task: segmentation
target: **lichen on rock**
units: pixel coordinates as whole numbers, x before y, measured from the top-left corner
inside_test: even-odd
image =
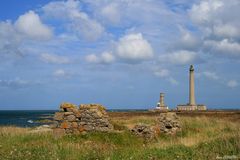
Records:
[[[57,134],[61,131],[61,135],[62,133],[69,134],[76,134],[86,132],[96,131],[107,132],[113,130],[113,125],[109,122],[107,113],[105,107],[99,104],[81,104],[78,109],[75,104],[68,103],[62,103],[60,106],[60,112],[56,112],[54,116],[54,121],[55,119],[54,126],[54,131],[56,128],[56,134]],[[60,129],[64,129],[64,133],[63,130],[59,130]]]

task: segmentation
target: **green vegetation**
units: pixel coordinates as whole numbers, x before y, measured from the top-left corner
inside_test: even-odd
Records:
[[[144,140],[133,135],[129,132],[126,126],[131,126],[138,122],[142,122],[153,123],[155,117],[144,117],[131,117],[131,119],[113,119],[114,125],[119,131],[112,133],[93,133],[82,135],[71,135],[56,139],[51,132],[37,133],[29,133],[31,129],[12,127],[0,127],[0,159],[35,160],[39,159],[44,160],[66,160],[105,159],[109,160],[114,159],[137,159],[164,159],[168,160],[175,159],[194,159],[198,160],[209,159],[216,159],[216,157],[230,156],[234,155],[240,158],[240,126],[239,122],[231,122],[230,120],[206,117],[181,117],[183,130],[174,136],[161,135],[155,139],[147,143]]]

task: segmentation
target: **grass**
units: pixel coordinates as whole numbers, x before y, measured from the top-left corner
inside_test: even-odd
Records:
[[[128,127],[140,122],[142,123],[153,124],[156,117],[138,116],[137,117],[121,118],[113,118],[112,121],[114,125],[120,132],[106,133],[95,132],[84,135],[73,135],[65,136],[56,140],[51,132],[39,133],[33,133],[29,132],[31,129],[13,127],[0,127],[0,159],[35,160],[41,159],[42,160],[59,160],[104,159],[108,160],[115,159],[132,159],[136,160],[143,159],[164,159],[168,160],[175,159],[194,159],[198,160],[207,159],[214,159],[228,155],[230,156],[234,155],[240,158],[240,124],[236,121],[234,122],[229,120],[211,117],[181,117],[182,131],[174,136],[169,136],[161,135],[152,141],[147,143],[142,139],[135,136],[130,133],[127,128]]]

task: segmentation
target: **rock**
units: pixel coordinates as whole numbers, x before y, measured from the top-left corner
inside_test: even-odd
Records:
[[[71,127],[71,123],[70,123],[66,121],[65,121],[61,123],[60,128],[63,129],[67,129]]]
[[[29,132],[31,133],[39,133],[52,131],[51,127],[48,125],[42,125],[40,126],[39,126],[34,129]]]
[[[60,121],[58,120],[63,120],[64,114],[64,112],[56,112],[54,116],[54,120]]]
[[[60,107],[61,111],[68,112],[73,112],[77,110],[77,106],[71,103],[70,103],[65,102],[61,104]]]
[[[75,134],[79,134],[80,133],[78,129],[73,129],[73,132],[71,133]]]
[[[67,117],[67,121],[72,122],[76,121],[76,117],[74,115],[70,115],[68,116]]]
[[[155,137],[155,133],[151,126],[144,124],[137,124],[137,126],[136,124],[132,130],[131,128],[131,132],[136,135],[140,137],[142,137],[146,139],[151,139]]]
[[[57,125],[59,125],[58,121],[54,121],[51,125],[51,128],[58,128],[59,126]]]
[[[72,112],[66,111],[68,112],[63,112],[64,114],[64,116],[73,115],[75,114]]]
[[[80,133],[85,131],[85,128],[82,126],[81,125],[78,129]]]
[[[76,122],[72,122],[72,126],[71,124],[72,128],[78,128],[78,123]]]
[[[84,128],[85,131],[90,131],[94,130],[94,126],[92,125],[85,125]]]
[[[177,117],[176,113],[172,112],[167,112],[169,113],[161,113],[159,117],[157,119],[157,125],[160,129],[160,133],[169,134],[177,134],[175,133],[181,129],[181,127],[180,122],[178,116]]]

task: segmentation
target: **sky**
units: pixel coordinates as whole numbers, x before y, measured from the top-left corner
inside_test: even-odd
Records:
[[[63,1],[39,0],[0,0],[0,110],[17,109],[57,109],[61,102],[70,102],[75,104],[90,103],[100,103],[110,109],[147,109],[154,108],[159,99],[160,92],[165,93],[165,102],[172,110],[178,104],[188,104],[188,82],[189,66],[193,63],[195,70],[195,87],[196,103],[205,104],[209,109],[220,108],[240,108],[240,18],[240,0],[234,0],[119,0],[67,0]]]

